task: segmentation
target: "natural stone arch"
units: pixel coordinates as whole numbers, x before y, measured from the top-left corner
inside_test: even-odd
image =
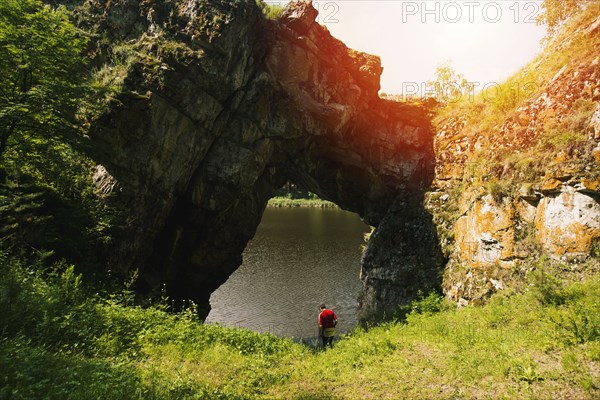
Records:
[[[365,318],[413,298],[418,289],[439,286],[442,261],[434,227],[422,204],[423,193],[433,178],[433,131],[425,109],[378,98],[381,69],[379,58],[350,50],[315,21],[316,11],[309,3],[291,3],[278,22],[266,21],[252,0],[235,4],[224,1],[181,1],[160,6],[124,0],[101,11],[95,22],[96,29],[128,42],[137,55],[127,71],[122,91],[103,115],[92,122],[91,137],[98,157],[119,183],[121,207],[127,208],[130,218],[123,235],[129,240],[117,246],[113,262],[123,271],[138,267],[140,274],[140,291],[150,291],[165,283],[170,296],[178,301],[192,299],[200,306],[200,316],[208,315],[210,294],[241,264],[241,252],[254,234],[265,207],[274,190],[289,180],[358,215],[376,228],[362,262],[363,295],[361,301],[361,317]]]

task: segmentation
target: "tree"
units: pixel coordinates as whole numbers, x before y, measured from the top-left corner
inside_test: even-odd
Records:
[[[428,86],[434,90],[436,99],[441,102],[449,102],[459,100],[462,96],[471,94],[474,89],[473,83],[467,81],[463,74],[459,74],[453,69],[450,61],[439,64],[438,65],[435,72],[435,81],[428,81]]]
[[[538,16],[537,20],[538,24],[545,24],[549,35],[552,36],[568,18],[578,13],[584,6],[587,0],[544,0],[541,6],[543,11]]]
[[[87,40],[69,20],[67,11],[63,8],[54,9],[38,0],[1,0],[0,5],[0,162],[9,147],[25,149],[34,142],[58,140],[63,141],[75,140],[78,131],[74,116],[81,95],[84,60],[82,56]]]

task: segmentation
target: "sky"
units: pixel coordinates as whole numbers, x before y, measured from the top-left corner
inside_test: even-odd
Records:
[[[487,84],[500,83],[536,56],[542,49],[540,42],[545,34],[545,28],[534,23],[536,16],[541,12],[540,1],[517,0],[475,1],[430,0],[424,1],[394,0],[316,0],[312,3],[319,12],[318,22],[326,26],[332,34],[351,48],[380,56],[384,70],[381,80],[381,92],[400,94],[412,94],[415,90],[422,94],[426,82],[433,79],[437,65],[449,61],[454,69],[480,88]],[[284,1],[269,1],[269,3],[288,3]]]

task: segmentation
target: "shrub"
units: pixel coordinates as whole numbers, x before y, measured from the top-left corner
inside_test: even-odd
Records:
[[[590,283],[584,284],[579,283],[565,288],[561,291],[562,297],[563,305],[554,310],[550,315],[550,320],[555,326],[555,336],[562,342],[569,345],[580,344],[600,340],[600,304],[597,300],[597,296],[600,295],[600,285],[596,280]]]
[[[277,2],[277,3],[270,1],[256,0],[256,3],[263,13],[267,18],[273,20],[277,19],[281,15],[284,7]]]
[[[490,194],[496,203],[501,204],[502,200],[509,192],[505,185],[499,182],[494,180],[486,183],[485,188],[486,188],[486,192]]]
[[[541,305],[559,305],[564,303],[565,297],[562,288],[562,283],[557,277],[550,274],[544,269],[545,258],[543,258],[538,261],[536,269],[529,274],[529,278],[532,286],[532,293]]]
[[[407,316],[426,315],[431,315],[439,312],[445,308],[444,303],[444,297],[434,290],[428,293],[427,295],[420,290],[417,293],[417,298],[406,305],[400,305],[393,317],[394,320],[401,321],[405,320]]]
[[[586,2],[583,0],[544,0],[542,3],[542,12],[538,15],[537,20],[538,24],[545,24],[549,35],[553,35],[568,18],[580,12]]]

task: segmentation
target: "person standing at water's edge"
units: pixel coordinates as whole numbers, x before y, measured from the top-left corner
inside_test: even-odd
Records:
[[[319,331],[323,345],[325,349],[328,343],[331,348],[333,347],[333,338],[335,334],[335,327],[337,324],[337,317],[334,311],[326,308],[325,304],[320,304],[320,313],[318,317]]]

